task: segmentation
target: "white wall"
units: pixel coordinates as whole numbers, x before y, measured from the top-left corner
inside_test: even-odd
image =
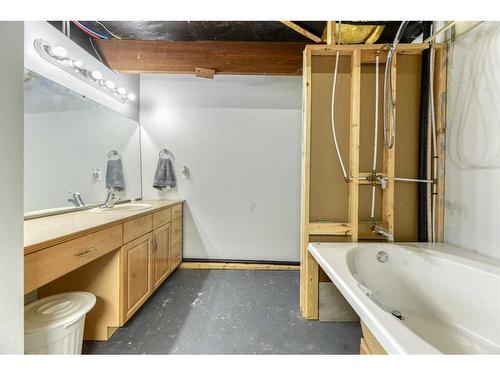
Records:
[[[186,75],[141,75],[141,105],[140,118],[143,131],[143,193],[145,198],[186,198],[184,226],[184,258],[299,261],[301,144],[301,77],[243,76],[216,76],[213,81]],[[176,156],[174,164],[178,187],[170,192],[159,192],[151,187],[159,150],[166,146]],[[190,169],[190,180],[180,179],[180,169],[185,165]]]
[[[500,260],[500,247],[498,243],[498,237],[500,221],[500,22],[486,22],[460,37],[451,46],[449,52],[448,103],[447,136],[446,184],[445,241],[469,249]]]
[[[0,239],[0,354],[4,353],[19,354],[24,352],[23,313],[23,22],[0,22],[0,35],[8,35],[8,38],[0,38],[1,61],[0,66],[0,136]]]

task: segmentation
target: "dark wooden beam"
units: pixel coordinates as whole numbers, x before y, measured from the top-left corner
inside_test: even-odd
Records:
[[[96,44],[111,68],[120,72],[138,73],[142,72],[161,73],[177,73],[194,74],[196,66],[214,70],[218,74],[273,75],[302,75],[302,53],[305,47],[305,43],[291,42],[253,42],[223,41],[203,41],[189,42],[167,41],[115,40],[98,40]]]

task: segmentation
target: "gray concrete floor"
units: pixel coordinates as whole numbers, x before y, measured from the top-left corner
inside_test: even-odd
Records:
[[[352,354],[359,353],[361,331],[359,323],[342,323],[307,321],[302,318],[299,309],[299,271],[192,270],[176,270],[135,315],[106,342],[90,341],[84,342],[83,352],[87,354]]]

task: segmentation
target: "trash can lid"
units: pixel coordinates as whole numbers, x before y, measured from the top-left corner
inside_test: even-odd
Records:
[[[97,298],[91,293],[85,292],[68,292],[47,297],[36,301],[30,304],[25,307],[24,322],[24,329],[25,333],[33,333],[45,331],[70,324],[78,320],[94,307]]]

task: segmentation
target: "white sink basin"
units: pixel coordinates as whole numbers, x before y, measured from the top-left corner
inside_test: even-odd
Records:
[[[120,213],[134,211],[143,210],[152,207],[152,205],[151,204],[139,203],[123,203],[125,204],[120,204],[116,205],[112,208],[94,208],[90,210],[90,212],[99,213]]]

